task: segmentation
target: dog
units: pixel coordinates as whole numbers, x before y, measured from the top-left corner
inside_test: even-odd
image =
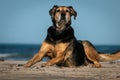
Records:
[[[48,57],[51,59],[48,61],[43,65],[42,65],[43,67],[47,66],[51,66],[55,64],[59,66],[72,67],[77,67],[82,65],[91,64],[91,63],[96,67],[98,68],[101,67],[101,63],[100,65],[99,61],[114,60],[119,59],[120,57],[120,51],[116,53],[118,57],[112,55],[100,54],[95,48],[92,44],[91,42],[85,40],[83,41],[78,41],[74,35],[74,31],[72,27],[71,26],[71,18],[73,15],[75,20],[76,19],[77,13],[73,8],[72,6],[60,6],[54,5],[52,9],[50,9],[49,13],[51,17],[53,25],[49,27],[47,31],[47,35],[44,41],[43,42],[41,47],[37,54],[29,61],[23,66],[28,67],[29,67],[33,65],[38,62],[40,62],[44,57]]]

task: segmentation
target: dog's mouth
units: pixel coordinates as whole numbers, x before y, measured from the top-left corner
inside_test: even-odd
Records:
[[[56,30],[60,31],[65,29],[66,27],[66,20],[65,19],[61,19],[60,21],[56,23]]]

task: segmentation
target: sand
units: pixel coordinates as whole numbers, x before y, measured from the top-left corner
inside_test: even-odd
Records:
[[[24,68],[22,65],[26,63],[26,61],[17,61],[11,60],[7,61],[7,60],[5,61],[0,61],[0,80],[120,80],[120,61],[106,62],[101,62],[102,66],[102,68],[94,68],[90,66],[81,66],[76,68],[60,67],[53,65],[55,66],[45,67],[41,67],[41,63],[42,64],[45,62],[40,62],[36,64],[29,68]]]

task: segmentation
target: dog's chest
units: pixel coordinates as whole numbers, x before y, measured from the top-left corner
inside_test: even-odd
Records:
[[[56,28],[50,27],[48,30],[47,36],[45,40],[47,42],[51,44],[55,44],[54,45],[58,43],[62,43],[60,42],[65,43],[70,42],[74,37],[74,32],[72,28],[73,27],[70,27],[62,31],[57,31]]]
[[[51,45],[53,46],[49,51],[47,55],[52,58],[53,58],[60,55],[63,56],[65,56],[66,53],[69,45],[71,44],[69,43],[59,43],[55,45]]]

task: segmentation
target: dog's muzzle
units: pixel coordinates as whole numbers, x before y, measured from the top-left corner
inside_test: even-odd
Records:
[[[66,20],[66,14],[62,13],[61,14],[61,20]]]

